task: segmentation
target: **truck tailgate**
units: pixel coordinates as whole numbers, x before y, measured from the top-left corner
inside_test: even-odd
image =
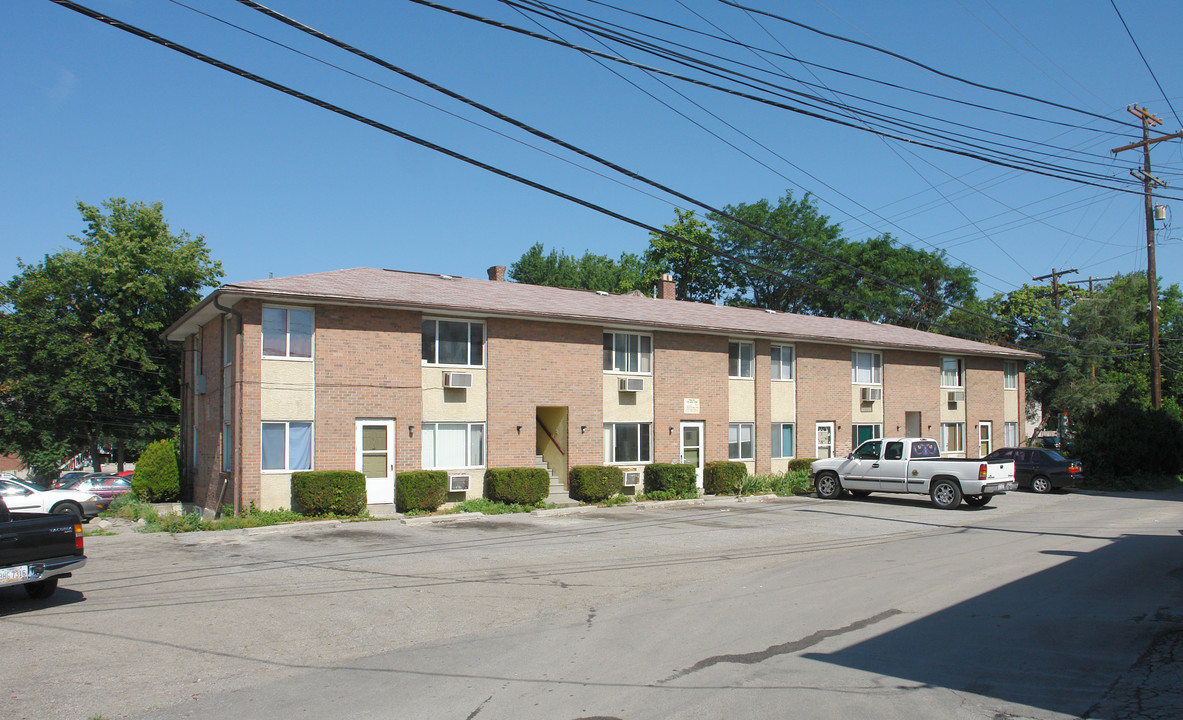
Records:
[[[0,522],[0,567],[72,555],[81,555],[83,551],[76,546],[76,521],[72,515],[46,515],[34,513],[12,513],[10,522]]]

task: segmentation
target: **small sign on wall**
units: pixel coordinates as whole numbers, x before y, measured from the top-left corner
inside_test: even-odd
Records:
[[[700,410],[700,403],[698,398],[684,398],[684,414],[699,414]]]

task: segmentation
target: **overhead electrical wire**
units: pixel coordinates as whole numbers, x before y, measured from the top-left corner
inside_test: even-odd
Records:
[[[596,204],[488,164],[372,119],[250,72],[159,36],[146,30],[108,16],[69,0],[49,0],[56,4],[103,23],[248,80],[343,116],[412,143],[586,208],[683,244],[689,245],[758,272],[778,277],[787,282],[799,284],[874,309],[888,316],[907,318],[906,314],[894,309],[887,308],[792,277],[679,236]],[[997,339],[978,337],[955,328],[949,328],[938,323],[929,323],[934,327],[996,343]],[[997,319],[942,302],[943,306],[971,314],[994,323],[1002,322]],[[915,291],[882,278],[876,279],[916,296]],[[1062,353],[1082,357],[1090,357],[1077,353]],[[1003,343],[1012,347],[1021,347],[1015,343]],[[832,258],[824,258],[832,262],[842,262]],[[1040,349],[1036,352],[1059,352]],[[253,0],[238,0],[247,4]],[[760,228],[752,227],[762,232],[769,234]]]
[[[1135,48],[1144,65],[1154,81],[1161,95],[1174,115],[1177,122],[1183,125],[1183,123],[1157,77],[1150,65],[1137,41],[1117,6],[1115,0],[1110,0],[1112,6],[1128,36]]]

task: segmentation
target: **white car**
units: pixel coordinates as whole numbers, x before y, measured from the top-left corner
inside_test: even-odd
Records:
[[[11,512],[72,514],[81,519],[91,519],[106,508],[108,501],[90,493],[68,490],[46,490],[9,476],[0,478],[0,494]]]

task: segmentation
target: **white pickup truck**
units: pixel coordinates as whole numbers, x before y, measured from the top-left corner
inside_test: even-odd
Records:
[[[1016,489],[1014,461],[990,461],[941,457],[939,445],[935,440],[926,438],[885,438],[865,441],[846,458],[833,458],[814,461],[810,468],[818,498],[830,499],[839,498],[845,490],[858,498],[875,492],[927,494],[936,508],[951,509],[958,507],[964,499],[969,505],[977,507],[987,504],[992,496]]]

